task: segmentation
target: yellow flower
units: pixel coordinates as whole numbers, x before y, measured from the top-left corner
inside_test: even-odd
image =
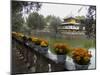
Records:
[[[44,47],[48,46],[48,43],[46,41],[42,41],[41,44],[41,46],[46,46]]]
[[[54,44],[54,49],[57,54],[64,54],[68,53],[69,49],[69,46],[65,44],[61,43],[58,43]]]
[[[36,42],[38,39],[39,38],[32,37],[31,40],[32,38],[32,42]]]
[[[17,36],[17,33],[16,32],[12,32],[12,36]]]
[[[15,33],[17,32],[12,32],[12,34]]]
[[[17,35],[17,36],[21,37],[25,36],[23,34],[18,32]]]

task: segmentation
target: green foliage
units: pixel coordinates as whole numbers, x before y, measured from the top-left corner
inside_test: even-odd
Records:
[[[94,6],[90,6],[88,10],[87,18],[85,22],[86,26],[86,34],[88,38],[95,37],[94,35],[97,33],[95,33],[96,29],[96,7]]]
[[[50,24],[51,29],[53,29],[53,31],[57,32],[59,30],[57,29],[60,24],[61,24],[61,20],[57,17],[52,17]]]
[[[50,25],[48,25],[50,32],[51,32],[53,37],[57,38],[58,35],[60,35],[60,31],[58,30],[58,26],[61,25],[62,22],[59,17],[57,17],[49,15],[49,16],[46,17],[46,23]]]
[[[80,20],[84,20],[85,18],[85,16],[76,16],[75,18]]]
[[[11,13],[12,17],[12,30],[15,31],[23,32],[27,34],[27,33],[30,34],[30,30],[26,23],[25,22],[25,18],[21,17],[26,14],[30,14],[30,12],[35,12],[39,11],[40,7],[41,9],[42,4],[38,2],[34,2],[24,1],[13,1],[12,0],[11,5],[12,11],[11,9],[12,15]],[[23,10],[24,10],[24,11],[23,12]]]
[[[23,11],[23,8],[25,12],[23,13],[29,13],[31,10],[36,11],[37,11],[41,8],[42,4],[38,2],[34,2],[24,1],[12,1],[12,7],[11,5],[12,9],[12,13],[16,13],[17,12],[18,13]]]
[[[50,24],[50,26],[49,27],[54,30],[57,30],[58,25],[60,25],[62,21],[61,21],[59,17],[57,17],[49,15],[49,16],[46,17],[46,22]]]
[[[38,14],[39,13],[34,12],[30,14],[27,20],[28,27],[31,29],[37,30],[38,29],[39,30],[43,29],[46,24],[44,20],[44,17],[43,16]]]
[[[15,32],[20,31],[21,31],[22,27],[24,23],[24,19],[22,18],[21,14],[15,14],[17,15],[13,15],[12,18],[12,31],[17,31]]]

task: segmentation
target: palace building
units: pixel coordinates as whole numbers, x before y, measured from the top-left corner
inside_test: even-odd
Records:
[[[85,26],[81,24],[80,20],[72,17],[67,17],[69,18],[64,18],[64,20],[62,24],[61,25],[60,24],[58,28],[62,33],[65,32],[63,33],[67,32],[71,32],[75,33],[80,32],[84,32],[85,30]]]

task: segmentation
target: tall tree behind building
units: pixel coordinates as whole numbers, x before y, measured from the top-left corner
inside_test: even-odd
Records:
[[[88,38],[95,37],[96,31],[96,7],[94,6],[89,6],[87,17],[86,21],[85,22],[86,27],[85,25],[86,28],[86,34]]]

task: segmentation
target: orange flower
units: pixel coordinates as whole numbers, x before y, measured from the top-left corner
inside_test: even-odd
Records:
[[[76,58],[77,62],[78,61],[81,59],[78,55]]]
[[[81,48],[74,48],[72,53],[72,57],[77,63],[81,64],[85,64],[89,63],[91,56],[92,58],[91,51],[90,53],[87,49]]]
[[[61,43],[57,43],[54,45],[54,49],[57,54],[64,54],[68,53],[69,49],[69,46],[65,44]]]
[[[18,37],[19,38],[23,38],[25,35],[23,33],[17,32],[12,32],[12,36]]]
[[[48,45],[48,41],[46,40],[42,40],[41,42],[41,46],[47,47]]]

